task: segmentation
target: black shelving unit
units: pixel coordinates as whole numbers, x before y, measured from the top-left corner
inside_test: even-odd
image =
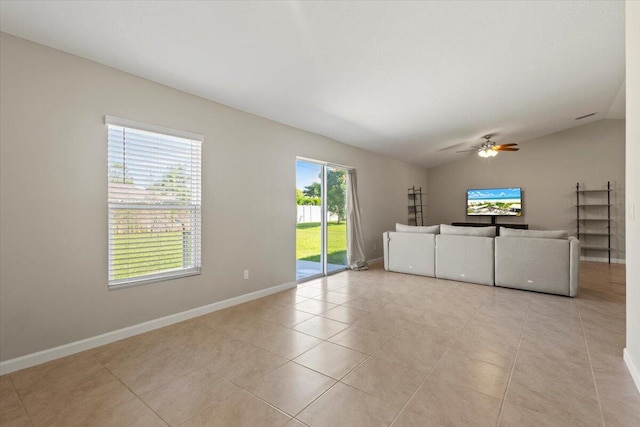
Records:
[[[608,255],[608,262],[611,263],[611,185],[608,181],[605,189],[589,189],[581,188],[580,183],[576,183],[576,230],[578,238],[582,241],[581,250],[589,250],[606,251]],[[607,244],[604,247],[604,240],[605,236]],[[604,199],[606,194],[606,204]],[[606,229],[599,225],[604,225]],[[606,211],[606,218],[604,215]]]
[[[422,187],[417,187],[413,186],[408,189],[408,225],[424,225],[424,211]]]

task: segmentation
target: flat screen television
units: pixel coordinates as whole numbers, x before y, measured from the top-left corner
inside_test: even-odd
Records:
[[[467,189],[467,216],[522,216],[522,191],[520,187],[514,188],[500,188],[478,189]]]

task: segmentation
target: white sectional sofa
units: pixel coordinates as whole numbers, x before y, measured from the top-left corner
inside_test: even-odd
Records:
[[[396,224],[396,230],[383,233],[384,266],[387,271],[415,274],[445,279],[564,295],[574,297],[578,289],[579,257],[579,241],[573,237],[568,237],[566,231],[548,231],[501,229],[501,236],[495,237],[495,227],[463,227],[446,225],[419,227]]]

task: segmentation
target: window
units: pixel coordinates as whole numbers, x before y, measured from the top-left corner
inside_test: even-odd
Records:
[[[191,275],[200,273],[201,263],[201,148],[202,136],[185,132],[166,129],[107,116],[108,134],[108,207],[109,211],[108,228],[108,270],[110,287],[135,284]]]

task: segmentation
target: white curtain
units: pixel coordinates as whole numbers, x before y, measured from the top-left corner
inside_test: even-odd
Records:
[[[357,185],[356,172],[353,168],[347,171],[348,192],[347,190],[347,255],[348,267],[352,270],[367,270],[368,266],[366,261],[365,246],[360,217],[360,211],[357,193]]]

